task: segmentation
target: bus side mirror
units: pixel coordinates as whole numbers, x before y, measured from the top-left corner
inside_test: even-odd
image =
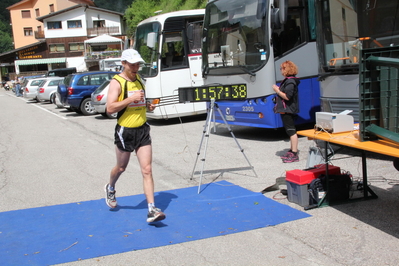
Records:
[[[279,0],[279,7],[277,8],[273,8],[271,14],[271,25],[273,29],[281,29],[283,24],[285,24],[285,23],[287,19],[288,4],[288,0]]]
[[[280,23],[284,25],[287,19],[288,4],[288,0],[279,0],[279,13]]]
[[[279,8],[273,8],[271,12],[271,25],[272,29],[281,29],[282,25],[280,21],[280,17],[279,15],[280,11]]]
[[[187,34],[186,32],[186,34],[189,41],[192,41],[193,39],[193,25],[191,24],[189,24],[186,29]]]
[[[263,19],[266,15],[266,10],[267,10],[266,5],[266,3],[267,5],[266,0],[258,0],[257,12],[256,15],[257,19]]]
[[[152,48],[152,49],[156,47],[155,46],[157,39],[157,33],[155,32],[150,32],[147,36],[147,47]]]

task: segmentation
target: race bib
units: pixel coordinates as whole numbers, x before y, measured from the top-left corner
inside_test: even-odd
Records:
[[[146,106],[145,96],[144,99],[141,101],[136,101],[129,104],[128,107],[133,107],[131,108],[137,107],[141,107]],[[128,91],[128,97],[129,97],[135,93],[141,91],[136,90],[134,91]]]

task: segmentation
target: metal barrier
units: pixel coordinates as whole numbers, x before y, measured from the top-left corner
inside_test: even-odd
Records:
[[[392,47],[388,47],[368,49],[361,50],[361,56],[359,68],[359,80],[360,84],[359,97],[359,112],[360,110],[359,120],[360,124],[359,129],[360,140],[363,141],[378,139],[377,135],[365,129],[372,124],[395,133],[399,133],[399,45]]]

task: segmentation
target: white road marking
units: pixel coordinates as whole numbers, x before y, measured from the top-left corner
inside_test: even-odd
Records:
[[[68,118],[61,116],[46,109],[42,107],[37,104],[33,104],[33,106],[34,106],[49,113],[54,115],[65,120],[69,119]]]

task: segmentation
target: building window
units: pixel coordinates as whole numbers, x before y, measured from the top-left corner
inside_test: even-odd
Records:
[[[64,44],[51,44],[50,43],[49,48],[50,53],[54,53],[65,52],[65,49]]]
[[[22,10],[21,12],[22,18],[31,18],[30,10]]]
[[[70,28],[82,28],[82,25],[81,20],[70,20],[72,21],[67,21],[67,27]]]
[[[93,27],[96,28],[100,28],[105,27],[105,20],[96,20],[94,21],[93,22]]]
[[[29,28],[24,28],[24,36],[33,36],[33,31],[32,27],[27,27]]]
[[[69,46],[69,50],[73,52],[80,51],[84,51],[84,43],[70,43]]]
[[[62,26],[61,21],[53,21],[51,22],[47,22],[47,28],[50,29],[62,29]]]
[[[54,12],[54,4],[51,4],[49,5],[50,13],[52,13]]]
[[[38,8],[36,10],[35,8],[36,17],[40,17],[40,12]]]

